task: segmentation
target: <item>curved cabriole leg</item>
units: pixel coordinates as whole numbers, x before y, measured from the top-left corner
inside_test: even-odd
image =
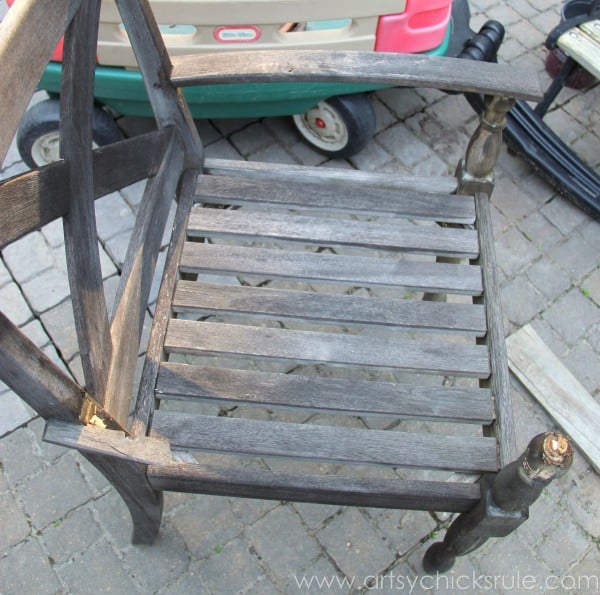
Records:
[[[573,454],[571,445],[567,438],[558,433],[547,433],[536,436],[529,444],[524,454],[516,461],[508,465],[497,474],[484,476],[481,481],[482,499],[471,511],[462,514],[450,525],[443,542],[434,543],[426,552],[423,561],[423,567],[427,573],[446,572],[452,567],[457,556],[465,555],[475,550],[491,537],[502,537],[508,535],[523,523],[528,517],[528,507],[538,498],[544,487],[554,479],[563,475],[571,465]]]
[[[152,488],[146,477],[146,465],[130,461],[86,453],[82,453],[112,484],[122,497],[130,512],[133,523],[132,543],[140,545],[145,544],[150,545],[155,541],[161,524],[163,505],[163,493]]]

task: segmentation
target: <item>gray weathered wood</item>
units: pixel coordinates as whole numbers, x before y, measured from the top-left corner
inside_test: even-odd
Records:
[[[234,237],[289,241],[331,247],[348,246],[451,256],[462,258],[474,258],[478,255],[477,234],[472,230],[456,228],[442,228],[435,226],[420,226],[403,222],[393,222],[329,218],[324,215],[308,216],[267,211],[261,212],[249,212],[245,210],[195,209],[191,215],[187,233],[193,237]]]
[[[154,390],[160,362],[163,357],[163,344],[168,322],[171,315],[171,303],[178,275],[178,264],[185,239],[185,231],[193,199],[193,193],[196,183],[197,173],[193,170],[187,170],[182,177],[178,193],[178,205],[173,225],[173,229],[164,272],[155,309],[155,313],[140,383],[132,417],[131,431],[132,435],[145,435],[154,405]]]
[[[69,165],[70,204],[68,212],[64,219],[65,247],[75,322],[79,342],[80,354],[87,390],[99,403],[103,403],[112,347],[110,338],[107,307],[104,294],[97,239],[94,206],[94,190],[91,149],[92,145],[92,111],[94,103],[93,90],[96,56],[97,29],[100,7],[100,0],[91,0],[84,4],[70,24],[65,35],[61,92],[61,114],[60,147],[62,156]]]
[[[346,182],[351,179],[352,186],[384,188],[421,193],[440,193],[449,194],[455,192],[457,188],[456,178],[447,176],[443,177],[436,176],[424,177],[405,174],[400,175],[392,173],[371,172],[367,171],[303,166],[280,163],[274,163],[208,158],[205,162],[203,173],[220,176],[231,176],[256,179],[267,179],[277,183],[289,181],[294,182],[303,182],[308,180],[311,185],[321,183]]]
[[[126,425],[129,414],[141,334],[156,263],[165,227],[175,196],[183,165],[183,147],[177,131],[172,127],[173,133],[165,153],[158,174],[148,182],[130,239],[117,292],[110,330],[113,348],[104,404],[105,409],[122,425]]]
[[[26,172],[0,182],[0,244],[1,248],[52,221],[67,214],[72,197],[69,179],[71,166],[64,161],[60,161],[36,170]],[[156,175],[169,131],[163,130],[150,133],[93,150],[94,190],[95,199],[103,196],[147,177]]]
[[[140,69],[142,73],[146,90],[159,128],[175,126],[182,138],[185,148],[185,167],[201,168],[203,163],[203,148],[191,115],[181,92],[170,83],[171,63],[157,24],[147,0],[132,2],[128,0],[115,0],[127,32]]]
[[[430,373],[457,374],[469,376],[488,377],[490,370],[488,350],[485,346],[457,343],[442,340],[420,341],[380,335],[356,335],[247,326],[173,319],[169,324],[164,347],[169,352],[228,355],[236,357],[249,357],[340,365],[387,367]]]
[[[389,188],[355,184],[352,173],[347,172],[343,179],[325,180],[315,183],[309,171],[303,171],[304,179],[296,183],[289,181],[268,180],[226,176],[208,175],[202,176],[199,180],[197,191],[197,199],[200,203],[237,205],[252,204],[321,210],[367,215],[391,214],[410,218],[469,224],[474,223],[475,213],[473,197],[457,195],[409,192]]]
[[[158,377],[156,393],[160,399],[202,399],[259,405],[267,407],[295,407],[316,411],[357,415],[391,415],[406,418],[457,421],[465,423],[490,423],[494,418],[494,410],[490,391],[483,389],[404,385],[392,383],[341,378],[327,378],[287,374],[268,373],[163,362]]]
[[[600,405],[541,339],[530,325],[526,325],[507,338],[509,365],[511,370],[535,398],[570,437],[590,462],[596,471],[600,474],[600,448],[598,440],[598,429],[600,425]]]
[[[184,272],[209,272],[249,276],[299,279],[337,283],[353,286],[394,286],[443,293],[455,293],[475,295],[482,291],[481,272],[478,266],[439,264],[426,262],[400,261],[393,258],[378,258],[362,256],[351,256],[257,248],[247,248],[235,246],[224,246],[187,242],[184,247],[180,268]]]
[[[40,415],[46,419],[51,417],[68,421],[77,420],[83,401],[84,391],[63,372],[0,311],[0,379],[10,387]]]
[[[221,285],[188,281],[180,281],[177,286],[172,305],[174,312],[229,313],[278,319],[307,320],[345,324],[372,325],[386,325],[449,332],[461,332],[479,335],[486,334],[485,309],[480,305],[431,302],[404,299],[372,298],[343,294],[327,294],[305,291],[297,291],[247,286]]]
[[[171,454],[169,443],[165,440],[143,436],[130,437],[119,431],[104,429],[91,425],[84,426],[79,424],[50,419],[46,425],[43,437],[43,441],[75,449],[84,452],[148,464],[167,464],[173,461]]]
[[[353,51],[297,50],[267,50],[251,52],[220,52],[179,56],[173,57],[171,80],[177,86],[200,84],[321,81],[334,82],[347,82],[376,85],[423,87],[506,96],[535,101],[543,98],[537,74],[517,71],[510,65],[505,65],[425,55]]]
[[[0,79],[0,95],[3,99],[2,104],[2,116],[0,120],[0,163],[3,162],[18,126],[54,49],[80,4],[82,0],[19,0],[8,12],[0,25],[0,63],[2,67],[2,75]]]
[[[483,382],[483,386],[489,386],[492,390],[495,398],[496,414],[496,420],[492,428],[499,444],[499,467],[504,467],[513,461],[517,456],[514,424],[510,391],[510,380],[508,371],[506,347],[494,248],[492,222],[489,201],[487,194],[479,193],[475,196],[478,223],[477,227],[480,240],[480,255],[479,262],[482,269],[486,314],[488,325],[488,333],[485,338],[479,341],[487,345],[490,351],[490,362],[492,374],[489,380]]]
[[[216,495],[341,505],[440,511],[455,512],[464,512],[471,509],[481,498],[479,484],[405,480],[397,479],[391,480],[335,475],[309,475],[285,473],[252,468],[221,467],[205,465],[180,463],[148,467],[148,480],[156,489]]]
[[[281,456],[291,458],[320,460],[345,463],[365,463],[403,467],[446,469],[465,471],[497,471],[496,441],[492,438],[433,435],[394,431],[372,430],[232,418],[216,417],[157,411],[153,419],[151,435],[167,438],[173,447],[230,453],[239,453],[263,456]]]
[[[154,489],[150,484],[146,476],[147,464],[85,452],[82,455],[91,462],[110,482],[123,499],[129,510],[133,523],[132,544],[153,544],[158,534],[161,523],[163,504],[163,497],[162,492]]]

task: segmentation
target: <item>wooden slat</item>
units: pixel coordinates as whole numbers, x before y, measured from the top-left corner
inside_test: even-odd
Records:
[[[421,193],[438,193],[451,194],[457,190],[457,181],[455,177],[449,177],[433,176],[425,177],[406,174],[374,172],[334,168],[312,167],[279,163],[256,162],[241,160],[232,160],[209,158],[205,161],[204,173],[211,175],[240,177],[277,182],[304,182],[309,179],[311,185],[321,183],[326,184],[338,182],[346,183],[349,179],[353,187],[358,186],[363,188],[374,187]]]
[[[489,423],[495,418],[490,390],[480,389],[404,385],[375,381],[315,377],[289,374],[267,373],[163,362],[160,369],[155,395],[162,399],[206,399],[241,404],[250,404],[268,407],[294,407],[315,411],[361,415],[385,415],[441,421],[459,421],[465,423]]]
[[[174,200],[184,161],[182,141],[173,127],[172,135],[157,175],[148,182],[129,242],[118,289],[110,329],[113,347],[104,408],[125,427],[129,414],[140,339],[142,333],[148,300],[165,226]]]
[[[479,485],[475,483],[460,483],[401,480],[388,480],[329,475],[308,475],[285,473],[252,468],[222,467],[194,464],[176,463],[168,465],[153,465],[148,467],[147,476],[154,489],[217,495],[353,506],[360,506],[415,510],[431,510],[453,512],[467,512],[478,502],[481,496]]]
[[[486,316],[488,323],[488,332],[481,342],[487,345],[490,351],[490,362],[492,374],[483,384],[492,389],[495,398],[496,420],[492,429],[499,443],[500,467],[504,467],[513,461],[517,456],[509,374],[508,369],[503,317],[501,308],[500,293],[493,240],[494,235],[488,194],[479,193],[475,196],[478,223],[477,227],[480,239],[480,263],[484,283]]]
[[[112,145],[98,148],[93,151],[94,190],[96,197],[100,197],[125,187],[135,182],[155,175],[158,171],[168,142],[172,133],[172,128],[165,128],[128,139]]]
[[[171,85],[168,79],[171,71],[171,63],[162,37],[147,0],[138,0],[134,2],[127,0],[115,0],[122,18],[144,81],[145,88],[159,128],[176,126],[185,146],[185,168],[201,168],[203,164],[203,146],[182,93]]]
[[[482,291],[481,272],[478,267],[469,265],[456,265],[421,262],[400,261],[393,258],[378,258],[362,256],[350,256],[256,248],[246,248],[235,246],[223,246],[188,242],[184,247],[181,262],[181,272],[209,272],[250,276],[299,279],[337,283],[354,286],[394,286],[443,293],[477,294]]]
[[[304,291],[297,291],[247,286],[219,285],[186,281],[179,281],[172,304],[174,312],[225,313],[264,317],[276,319],[306,320],[344,324],[375,325],[386,325],[449,332],[461,332],[482,335],[486,332],[484,308],[480,305],[444,303],[402,299],[372,298],[341,294],[334,295]]]
[[[100,5],[100,0],[90,0],[84,4],[70,24],[65,35],[61,89],[60,153],[69,165],[70,204],[68,212],[64,219],[65,247],[72,300],[82,364],[87,390],[99,403],[103,404],[112,348],[98,247],[94,207],[94,191],[91,150],[92,146],[92,112],[94,104],[93,90],[96,60],[96,44]]]
[[[516,70],[514,66],[432,56],[374,52],[310,50],[268,50],[249,52],[225,52],[179,56],[173,57],[171,80],[177,86],[200,84],[324,81],[397,86],[423,87],[515,97],[527,100],[540,100],[542,95],[537,76],[524,70]]]
[[[382,465],[463,471],[497,471],[496,443],[494,439],[479,437],[448,436],[377,430],[365,430],[349,428],[206,416],[156,411],[153,419],[151,436],[167,438],[172,447],[207,451],[328,461],[332,462]]]
[[[346,175],[346,179],[316,183],[304,172],[305,179],[300,183],[256,179],[208,175],[201,177],[198,184],[197,195],[198,202],[210,204],[220,204],[243,205],[248,203],[320,210],[368,215],[392,214],[413,219],[420,219],[469,224],[474,223],[475,213],[473,198],[448,194],[404,192],[384,187],[380,188],[354,184],[353,176]]]
[[[526,325],[507,339],[510,368],[527,389],[546,410],[563,430],[570,436],[590,462],[596,471],[600,474],[600,446],[598,442],[598,429],[600,425],[600,405],[541,339],[530,325]]]
[[[385,222],[329,218],[322,216],[315,217],[283,213],[263,212],[249,212],[245,210],[195,209],[191,215],[187,234],[193,237],[238,237],[246,239],[265,239],[297,242],[310,245],[334,247],[357,247],[410,252],[468,258],[474,258],[478,255],[477,234],[472,230],[431,226],[420,226],[403,222],[394,224]]]
[[[83,401],[83,390],[68,376],[61,370],[0,311],[0,379],[10,387],[40,415],[45,418],[53,417],[68,421],[77,420]]]
[[[154,389],[159,368],[159,364],[163,356],[163,342],[171,312],[171,303],[176,281],[178,277],[178,264],[185,238],[185,231],[193,199],[193,193],[196,183],[197,174],[195,170],[188,170],[183,173],[180,186],[178,190],[178,202],[166,263],[158,296],[142,374],[132,416],[131,433],[135,436],[146,435],[147,429],[151,414],[154,408]]]
[[[19,0],[8,12],[0,25],[0,64],[2,68],[2,75],[0,79],[0,95],[3,99],[2,104],[2,116],[0,120],[0,164],[3,162],[18,126],[54,49],[80,4],[82,0]]]
[[[443,341],[419,341],[386,336],[372,336],[267,328],[174,319],[170,321],[165,342],[165,349],[170,352],[261,358],[298,362],[325,363],[337,365],[356,365],[396,368],[429,373],[456,374],[470,376],[488,377],[490,371],[487,347]]]
[[[0,249],[23,236],[67,214],[71,200],[69,165],[63,160],[36,170],[17,175],[0,183],[0,211],[3,215],[0,219]],[[159,167],[169,131],[165,129],[122,141],[118,143],[93,150],[94,194],[96,199],[142,179],[155,175]]]

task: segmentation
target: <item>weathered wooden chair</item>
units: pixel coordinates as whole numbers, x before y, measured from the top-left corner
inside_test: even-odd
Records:
[[[163,490],[336,504],[459,512],[444,541],[429,548],[424,567],[442,570],[492,536],[505,536],[522,522],[542,487],[568,467],[572,448],[560,434],[538,436],[516,463],[503,330],[495,269],[488,199],[509,97],[538,98],[533,78],[505,66],[437,58],[364,53],[292,52],[227,53],[168,58],[147,1],[116,0],[142,71],[158,125],[158,131],[92,151],[90,120],[99,0],[20,0],[7,16],[0,33],[1,95],[3,102],[0,154],[2,159],[47,59],[66,27],[62,100],[61,161],[0,183],[1,247],[62,216],[66,249],[85,388],[53,365],[4,315],[0,315],[0,376],[47,421],[45,439],[80,450],[115,486],[131,510],[134,543],[152,543],[160,527]],[[488,106],[454,178],[438,180],[354,171],[215,160],[204,163],[201,144],[177,87],[190,84],[325,80],[442,88],[486,94]],[[113,311],[109,317],[101,282],[93,199],[144,178],[149,179],[129,246]],[[178,201],[172,236],[139,387],[135,386],[137,355],[153,272],[172,200]],[[403,299],[407,291],[424,292],[425,300]],[[192,413],[189,403],[213,404]],[[186,408],[178,412],[169,405],[183,401]],[[442,294],[467,298],[441,301]]]

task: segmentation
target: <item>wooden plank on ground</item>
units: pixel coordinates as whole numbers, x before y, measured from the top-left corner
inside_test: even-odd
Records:
[[[319,460],[334,462],[385,465],[404,467],[443,469],[462,471],[497,471],[496,441],[492,438],[435,435],[395,431],[375,430],[287,423],[156,411],[153,418],[151,436],[167,438],[173,447],[218,452]]]
[[[596,471],[600,473],[600,443],[598,439],[598,428],[600,428],[600,405],[542,340],[530,325],[526,325],[507,339],[510,368],[527,389],[571,438],[590,462]]]

